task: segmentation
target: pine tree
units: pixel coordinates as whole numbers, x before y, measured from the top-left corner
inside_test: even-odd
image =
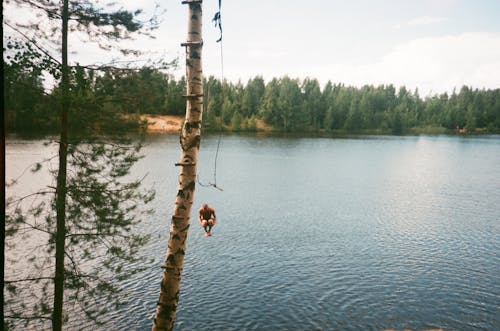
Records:
[[[9,199],[8,229],[12,232],[29,229],[27,233],[46,241],[25,258],[34,266],[34,277],[5,280],[9,295],[7,319],[21,321],[33,328],[43,328],[47,321],[51,321],[53,330],[61,330],[64,322],[73,318],[64,307],[77,307],[73,313],[86,316],[95,321],[104,310],[96,301],[100,296],[110,299],[117,290],[116,280],[140,271],[140,267],[125,271],[117,261],[135,261],[139,249],[148,238],[134,233],[133,228],[140,220],[138,209],[153,198],[153,192],[140,189],[141,180],[124,180],[133,164],[139,159],[140,144],[131,144],[122,140],[104,136],[90,123],[83,123],[80,132],[72,132],[69,125],[73,106],[79,103],[75,97],[78,93],[78,87],[86,80],[82,70],[69,65],[68,36],[71,31],[85,31],[90,41],[96,42],[105,49],[110,49],[120,40],[139,32],[145,26],[136,19],[141,11],[131,12],[120,10],[109,12],[97,7],[90,1],[71,2],[63,0],[61,6],[58,1],[31,0],[28,5],[39,14],[36,22],[26,25],[7,24],[33,46],[30,57],[48,57],[43,63],[60,85],[54,90],[60,101],[60,133],[58,141],[57,170],[49,171],[56,179],[56,187],[49,186],[45,189],[30,196]],[[61,49],[61,60],[46,50],[54,46]],[[83,118],[92,117],[97,118],[99,110],[89,109]],[[43,166],[41,162],[35,166],[34,171],[38,171]],[[44,163],[50,164],[52,158],[48,158]],[[24,1],[15,1],[20,5],[25,5]]]

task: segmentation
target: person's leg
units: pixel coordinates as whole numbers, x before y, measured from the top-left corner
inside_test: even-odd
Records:
[[[204,232],[208,232],[209,230],[209,222],[206,220],[202,220],[201,223],[202,228],[206,231]]]
[[[208,232],[207,232],[210,236],[211,234],[211,230],[214,225],[214,223],[213,219],[209,219],[207,222]]]
[[[204,225],[205,235],[206,237],[211,236],[211,226],[209,221],[207,220],[205,220],[203,221]]]

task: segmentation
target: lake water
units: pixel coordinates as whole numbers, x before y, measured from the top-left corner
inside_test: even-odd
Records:
[[[237,136],[223,136],[217,167],[217,183],[224,191],[197,186],[192,220],[200,203],[207,202],[217,208],[218,222],[212,237],[206,238],[195,220],[190,231],[176,325],[176,330],[362,330],[442,328],[446,330],[500,330],[500,136],[461,137],[441,136],[322,138]],[[154,235],[142,254],[157,261],[148,264],[148,270],[122,284],[129,305],[105,316],[103,330],[149,330],[158,297],[162,263],[165,255],[170,217],[177,189],[178,170],[174,165],[180,156],[177,136],[153,135],[147,138],[145,157],[133,168],[138,177],[148,172],[147,185],[153,185],[158,195],[152,205],[157,213],[143,223],[141,230]],[[41,142],[9,138],[7,142],[7,178],[16,177],[26,165],[47,154]],[[211,182],[217,136],[203,137],[200,153],[200,182]]]

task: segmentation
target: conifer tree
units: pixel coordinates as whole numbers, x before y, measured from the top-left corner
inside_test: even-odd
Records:
[[[8,202],[8,231],[32,235],[40,244],[26,259],[26,264],[33,266],[30,275],[20,278],[6,279],[8,297],[6,318],[10,321],[21,321],[32,328],[45,328],[48,321],[54,330],[61,330],[64,322],[74,320],[74,315],[85,316],[97,322],[100,314],[107,309],[98,305],[99,298],[112,299],[118,288],[116,281],[140,271],[140,267],[124,270],[120,261],[137,261],[139,249],[148,237],[134,233],[133,228],[140,220],[140,209],[153,198],[153,192],[141,189],[141,180],[125,180],[132,166],[139,158],[140,144],[131,144],[115,137],[106,137],[95,126],[96,121],[85,123],[86,118],[101,116],[102,109],[91,107],[77,111],[86,111],[78,131],[71,131],[69,124],[76,104],[77,82],[86,80],[82,71],[70,65],[68,36],[72,32],[86,33],[89,41],[98,43],[101,48],[109,50],[116,46],[119,41],[153,27],[154,20],[147,26],[136,19],[141,11],[131,12],[120,9],[111,11],[99,8],[91,1],[57,1],[32,0],[14,2],[18,7],[27,6],[37,13],[36,21],[26,24],[18,24],[9,20],[6,24],[20,35],[31,46],[25,54],[27,59],[48,58],[42,63],[59,83],[53,94],[58,96],[60,107],[60,121],[57,157],[50,157],[35,165],[33,171],[39,171],[44,165],[55,179],[56,186],[49,186],[30,196],[10,198]],[[60,49],[60,60],[48,49]],[[57,165],[52,171],[55,158]],[[126,49],[121,49],[125,53],[131,53]],[[92,83],[91,75],[86,77]]]

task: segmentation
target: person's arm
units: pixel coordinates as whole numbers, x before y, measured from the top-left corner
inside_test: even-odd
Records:
[[[200,225],[202,225],[202,211],[203,210],[199,209],[198,216],[198,220]]]
[[[212,212],[213,216],[213,220],[214,224],[214,226],[217,220],[216,214],[214,209]]]

